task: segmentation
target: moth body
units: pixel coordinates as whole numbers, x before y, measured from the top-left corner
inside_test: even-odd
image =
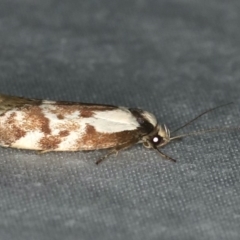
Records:
[[[146,111],[139,109],[96,104],[31,99],[4,95],[0,94],[0,146],[16,148],[22,149],[37,150],[44,152],[53,151],[76,151],[106,149],[110,149],[108,153],[98,160],[97,164],[112,154],[117,153],[121,150],[128,148],[138,143],[142,143],[145,147],[154,149],[163,157],[169,160],[176,161],[162,152],[158,149],[174,140],[189,136],[218,131],[229,130],[239,130],[239,127],[228,128],[228,127],[212,128],[171,137],[169,129],[164,125],[159,125],[154,115]],[[202,113],[193,119],[172,132],[175,133],[193,122],[208,112],[233,103],[228,103],[208,110]]]

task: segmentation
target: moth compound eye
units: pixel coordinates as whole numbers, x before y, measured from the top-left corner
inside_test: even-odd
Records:
[[[159,136],[155,136],[152,138],[152,142],[154,145],[158,145],[162,142],[163,138]]]

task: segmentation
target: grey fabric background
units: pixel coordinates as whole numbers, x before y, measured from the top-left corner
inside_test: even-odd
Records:
[[[124,0],[120,1],[76,0],[61,1],[51,0],[0,0],[0,73],[1,93],[37,98],[111,104],[142,108],[155,114],[160,123],[165,123],[172,130],[207,109],[234,100],[234,105],[214,111],[181,132],[187,132],[218,126],[240,126],[239,112],[240,74],[240,0],[227,1],[223,0]],[[179,161],[175,164],[162,159],[156,152],[137,146],[125,151],[96,167],[95,162],[104,152],[48,153],[41,156],[32,151],[0,148],[0,240],[25,240],[64,240],[87,239],[110,240],[114,239],[153,240],[177,239],[186,240],[202,239],[221,240],[240,240],[240,172],[239,131],[193,136],[164,147],[164,152]]]

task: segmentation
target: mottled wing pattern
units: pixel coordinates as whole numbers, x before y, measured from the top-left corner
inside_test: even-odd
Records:
[[[108,148],[112,148],[121,145],[130,145],[139,141],[138,128],[139,124],[128,109],[124,108],[120,108],[108,105],[85,104],[70,102],[61,102],[13,97],[4,95],[0,95],[0,145],[8,147],[37,150],[50,151],[66,151],[89,150]]]

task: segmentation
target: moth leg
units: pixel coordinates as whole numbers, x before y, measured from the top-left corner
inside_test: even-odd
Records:
[[[118,146],[112,149],[106,154],[104,155],[98,160],[96,162],[97,165],[113,154],[115,154],[115,156],[117,156],[119,151],[130,147],[134,145],[134,144],[138,142],[138,140],[135,141],[130,143],[129,142]]]
[[[171,161],[176,162],[176,160],[170,157],[162,152],[158,149],[156,149],[157,151],[161,156],[162,157],[166,159]]]
[[[114,149],[112,150],[111,150],[106,154],[104,155],[98,160],[96,162],[97,165],[113,154],[117,154],[116,155],[118,154],[118,150]]]

